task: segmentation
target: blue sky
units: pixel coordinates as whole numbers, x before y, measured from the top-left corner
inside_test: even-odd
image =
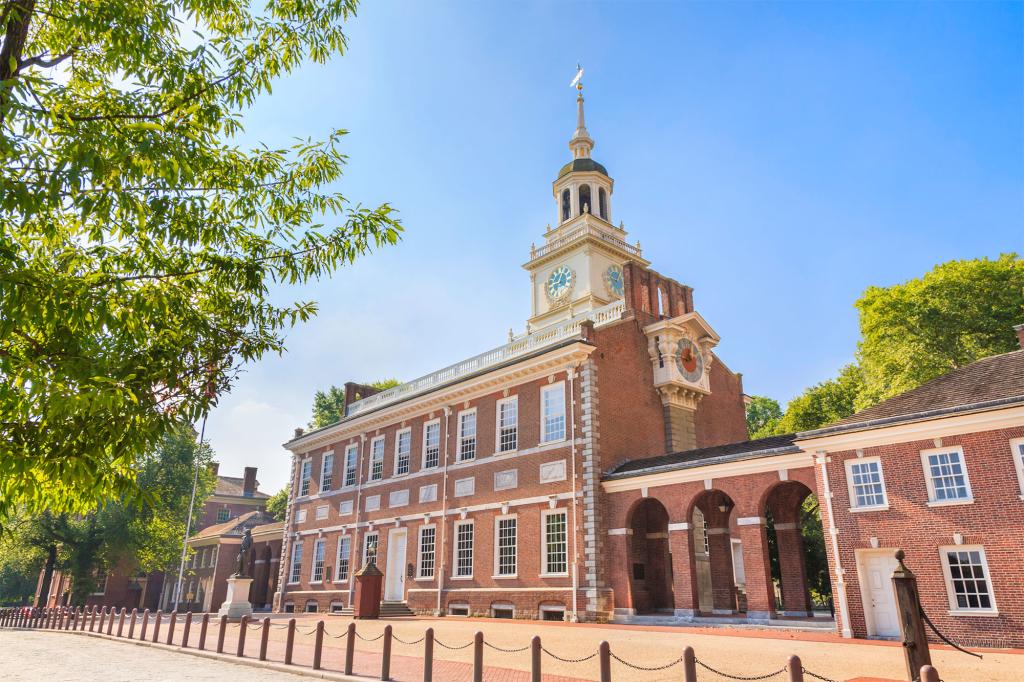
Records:
[[[348,128],[349,169],[339,187],[354,202],[395,205],[407,230],[403,242],[307,287],[274,292],[280,300],[311,299],[320,302],[320,316],[288,335],[289,353],[254,364],[209,418],[207,433],[226,474],[257,464],[263,489],[273,492],[285,483],[289,462],[280,444],[308,420],[313,391],[350,380],[411,379],[503,343],[510,327],[521,330],[529,313],[529,280],[521,265],[555,214],[550,182],[570,156],[567,143],[574,127],[574,92],[569,86],[577,61],[584,63],[588,128],[597,143],[593,154],[615,178],[614,220],[622,220],[656,270],[694,287],[696,307],[723,337],[717,353],[732,370],[743,372],[746,392],[787,400],[852,360],[858,336],[855,300],[868,285],[889,285],[920,275],[938,262],[1024,250],[1024,3],[429,3],[374,0],[349,24],[349,53],[323,66],[309,65],[283,80],[246,115],[246,141],[286,146],[295,136],[321,138],[334,128]]]

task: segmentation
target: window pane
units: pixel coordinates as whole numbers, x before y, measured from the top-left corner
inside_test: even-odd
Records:
[[[515,451],[517,447],[517,426],[518,420],[516,399],[499,403],[498,419],[499,439],[499,452]]]
[[[463,461],[475,459],[476,449],[476,412],[471,412],[460,415],[459,426],[459,460]]]
[[[456,571],[455,575],[462,577],[472,576],[473,572],[473,537],[474,524],[471,522],[457,524],[456,535]]]
[[[543,423],[542,438],[544,442],[561,440],[565,438],[565,431],[566,427],[564,385],[547,387],[542,390],[542,405]]]
[[[411,431],[406,431],[398,434],[397,442],[396,475],[400,475],[408,473],[410,468],[411,448]]]
[[[371,480],[380,480],[383,476],[384,444],[384,439],[381,438],[372,442],[371,459]]]
[[[562,512],[547,515],[545,521],[545,573],[567,573],[567,544],[566,513]]]
[[[332,453],[324,456],[322,464],[321,482],[320,489],[322,493],[331,489],[332,484],[333,473],[333,465],[334,457]]]
[[[970,498],[960,452],[954,451],[947,453],[941,453],[928,455],[928,469],[936,501],[964,499]]]
[[[349,576],[350,564],[351,540],[348,536],[339,538],[337,569],[337,580],[342,581],[347,580]]]
[[[855,462],[850,465],[851,480],[854,494],[853,504],[857,507],[866,507],[884,505],[885,501],[884,489],[881,482],[880,465],[879,461],[870,461],[866,462]]]
[[[958,609],[992,609],[992,602],[989,583],[985,574],[982,553],[978,550],[947,551],[946,560],[949,571],[951,584]]]
[[[435,548],[436,528],[432,527],[421,527],[420,532],[418,576],[422,578],[430,578],[434,577],[435,565]]]
[[[299,495],[302,496],[308,495],[310,490],[310,484],[312,464],[312,460],[304,460],[301,465],[300,486],[300,490]]]
[[[345,475],[344,486],[352,486],[356,484],[358,450],[354,445],[346,450]]]
[[[517,518],[499,519],[497,529],[497,561],[498,575],[515,575],[517,567]]]
[[[424,457],[424,467],[429,468],[438,466],[440,448],[439,443],[440,423],[433,423],[426,426],[424,437],[424,446],[425,450]]]
[[[364,547],[363,564],[366,565],[372,562],[376,564],[378,541],[378,533],[371,533],[366,536],[364,540]]]
[[[292,555],[292,561],[289,579],[289,582],[295,583],[300,581],[301,575],[302,550],[303,548],[301,543],[297,543],[293,546]]]

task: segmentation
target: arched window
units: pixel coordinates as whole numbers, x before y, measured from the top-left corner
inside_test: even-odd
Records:
[[[579,189],[579,213],[581,214],[592,211],[593,205],[591,201],[591,194],[589,185],[581,185]]]
[[[570,200],[570,193],[569,189],[565,189],[562,193],[561,202],[561,213],[563,222],[569,219],[571,207]]]
[[[605,220],[608,220],[607,203],[607,197],[606,192],[604,188],[599,188],[598,197],[599,195],[599,217]]]

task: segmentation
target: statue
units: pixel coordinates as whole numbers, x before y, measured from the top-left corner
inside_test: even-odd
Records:
[[[247,572],[247,568],[249,561],[253,541],[251,532],[251,528],[247,528],[244,534],[241,542],[236,573],[231,577],[248,577]]]

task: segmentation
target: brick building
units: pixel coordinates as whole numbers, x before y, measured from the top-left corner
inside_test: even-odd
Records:
[[[353,572],[373,560],[385,574],[384,602],[423,613],[576,620],[779,623],[793,620],[835,628],[845,636],[893,636],[889,577],[893,550],[901,546],[922,580],[925,608],[937,623],[969,643],[1024,646],[1024,603],[1020,600],[1022,524],[1016,510],[1024,496],[1024,351],[986,359],[820,431],[748,441],[741,379],[713,351],[720,337],[697,310],[692,289],[654,271],[612,216],[612,178],[593,158],[580,95],[571,159],[552,183],[557,220],[523,266],[530,275],[532,313],[524,331],[507,344],[388,390],[348,383],[340,423],[296,436],[284,446],[291,452],[291,483],[275,609],[285,611],[340,611],[352,603]],[[810,523],[823,537],[836,618],[810,595],[805,531]],[[821,520],[807,518],[807,501],[820,500]]]

